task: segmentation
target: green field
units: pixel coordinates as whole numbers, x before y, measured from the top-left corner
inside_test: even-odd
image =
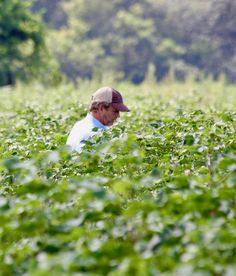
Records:
[[[0,275],[109,275],[113,276],[134,275],[142,276],[151,275],[236,275],[236,130],[236,87],[209,80],[198,83],[174,83],[166,81],[162,83],[143,84],[138,87],[125,82],[113,86],[124,94],[125,102],[132,112],[122,115],[118,123],[107,132],[87,144],[81,154],[70,153],[65,146],[67,135],[76,121],[85,116],[91,94],[102,85],[95,82],[82,82],[77,89],[67,84],[52,88],[46,88],[38,84],[23,86],[19,84],[15,88],[6,87],[0,89],[0,113],[1,139],[0,150],[1,158],[0,169],[1,173],[0,212]]]

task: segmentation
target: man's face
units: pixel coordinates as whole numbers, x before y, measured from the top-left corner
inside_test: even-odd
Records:
[[[116,120],[120,117],[120,115],[119,111],[112,106],[107,107],[109,108],[102,107],[100,110],[100,114],[102,123],[107,126],[109,126],[113,125]]]

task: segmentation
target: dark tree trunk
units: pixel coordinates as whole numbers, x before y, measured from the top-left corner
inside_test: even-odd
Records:
[[[8,71],[6,74],[6,85],[14,85],[15,84],[15,80],[13,74],[12,73]]]

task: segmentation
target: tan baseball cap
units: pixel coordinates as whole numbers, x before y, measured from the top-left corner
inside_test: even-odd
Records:
[[[113,107],[122,112],[126,112],[130,111],[127,106],[123,104],[123,100],[122,95],[118,91],[113,88],[109,87],[103,87],[99,89],[92,95],[92,98],[91,103],[98,102],[103,102],[110,103]]]

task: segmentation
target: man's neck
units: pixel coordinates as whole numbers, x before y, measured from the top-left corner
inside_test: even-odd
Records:
[[[96,119],[102,124],[103,124],[102,119],[100,116],[100,114],[96,112],[92,111],[91,113],[90,111],[90,115],[91,115]]]

